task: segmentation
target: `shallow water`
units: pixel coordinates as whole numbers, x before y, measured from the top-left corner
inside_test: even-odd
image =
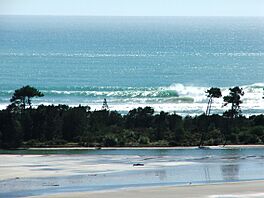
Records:
[[[109,190],[124,188],[133,188],[159,186],[188,185],[206,183],[227,182],[257,180],[264,179],[264,148],[228,149],[218,149],[208,149],[204,150],[198,149],[132,149],[72,150],[35,150],[1,151],[0,159],[0,169],[1,173],[0,180],[0,197],[12,197],[76,191],[86,191]],[[10,177],[5,177],[5,173],[9,171],[13,171]],[[138,163],[145,165],[138,167],[132,165]]]

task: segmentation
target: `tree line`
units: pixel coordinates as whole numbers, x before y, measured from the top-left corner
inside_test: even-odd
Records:
[[[93,146],[97,147],[106,146],[195,146],[227,144],[264,144],[264,115],[255,115],[247,118],[241,114],[240,104],[242,103],[241,98],[244,94],[243,90],[238,87],[230,88],[230,94],[223,97],[224,105],[230,105],[230,109],[222,114],[224,115],[210,114],[213,98],[218,98],[222,97],[220,88],[212,88],[206,91],[208,102],[207,108],[204,114],[192,117],[189,116],[183,117],[174,113],[170,114],[162,111],[158,113],[154,113],[154,109],[150,107],[141,108],[141,107],[129,111],[125,116],[116,111],[110,111],[105,100],[102,110],[91,111],[89,106],[70,107],[66,105],[50,105],[48,106],[40,105],[36,108],[32,108],[32,97],[44,97],[43,93],[31,86],[26,86],[16,90],[10,100],[11,104],[5,109],[0,111],[0,147],[4,149],[22,147],[67,146]]]

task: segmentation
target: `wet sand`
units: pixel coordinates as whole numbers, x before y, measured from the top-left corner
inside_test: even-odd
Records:
[[[142,198],[162,198],[160,197],[169,198],[173,198],[177,197],[182,198],[257,198],[264,197],[264,181],[254,181],[250,182],[246,182],[228,183],[222,184],[200,185],[194,185],[171,187],[162,187],[141,189],[137,189],[129,190],[130,189],[114,191],[94,192],[63,193],[51,195],[41,196],[36,197],[43,198],[75,198],[79,197],[100,198],[133,198],[137,197]]]
[[[62,150],[66,149],[69,150],[90,150],[103,149],[108,150],[119,149],[117,150],[133,149],[137,150],[138,149],[178,149],[196,149],[199,147],[197,146],[177,146],[173,147],[163,146],[158,146],[154,147],[150,146],[151,147],[145,146],[147,147],[142,146],[140,147],[49,147],[47,148],[43,147],[33,148],[29,148],[29,150]],[[228,145],[222,146],[224,145],[210,146],[204,146],[212,149],[223,148],[230,149],[234,148],[238,149],[241,148],[264,148],[264,145],[260,144],[250,144],[246,145]]]
[[[49,152],[40,154],[0,154],[0,197],[20,196],[23,197],[35,195],[46,197],[94,197],[99,198],[110,197],[144,197],[148,198],[163,197],[207,197],[211,198],[258,197],[264,197],[264,181],[256,181],[244,183],[233,183],[209,185],[197,185],[197,184],[218,182],[225,181],[250,181],[264,178],[263,169],[263,151],[262,145],[255,145],[239,146],[227,145],[228,150],[220,150],[216,147],[211,147],[216,149],[202,150],[197,149],[175,150],[170,156],[170,151],[162,152],[153,147],[153,152],[143,150],[134,152],[128,151],[121,152],[111,151],[100,151],[90,152],[72,152],[75,154],[49,154]],[[160,186],[185,185],[176,187],[151,187],[145,184],[160,184]],[[142,167],[133,166],[134,163],[145,163]],[[260,147],[261,149],[242,150],[243,146],[245,148],[253,148]],[[227,196],[216,196],[224,193]],[[53,193],[63,193],[56,195]],[[236,148],[234,152],[232,148]]]

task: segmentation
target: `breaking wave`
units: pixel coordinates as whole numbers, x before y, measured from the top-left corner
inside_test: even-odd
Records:
[[[170,112],[175,111],[184,114],[198,114],[203,113],[206,108],[207,102],[207,97],[205,91],[210,87],[190,86],[176,83],[169,86],[157,87],[78,87],[52,88],[48,89],[42,88],[39,89],[44,93],[45,97],[35,99],[35,103],[42,104],[57,104],[61,103],[71,105],[76,105],[81,104],[88,105],[95,109],[99,109],[102,103],[103,98],[106,98],[112,110],[117,110],[122,112],[126,112],[133,108],[148,106],[154,107],[156,111],[166,111]],[[241,86],[246,94],[242,98],[243,102],[241,106],[244,113],[249,114],[264,113],[264,100],[262,99],[264,92],[264,83],[255,83],[256,84]],[[2,108],[4,103],[5,104],[9,103],[9,100],[14,90],[0,90],[0,103]],[[213,107],[214,111],[213,113],[219,113],[223,112],[223,98],[218,99],[214,99]],[[221,87],[223,96],[229,94],[229,87]]]

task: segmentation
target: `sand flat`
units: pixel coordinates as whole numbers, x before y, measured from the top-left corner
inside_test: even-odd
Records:
[[[245,182],[229,183],[221,184],[199,185],[178,186],[172,187],[162,187],[139,189],[126,189],[115,191],[91,192],[87,192],[65,193],[51,195],[39,196],[36,197],[43,198],[75,198],[79,197],[100,198],[136,198],[134,197],[143,198],[173,198],[177,197],[182,198],[258,198],[264,198],[264,181],[252,181],[250,182]]]
[[[263,181],[259,187],[258,181],[252,187],[251,183],[243,184],[229,187],[230,183],[223,187],[196,185],[201,183],[210,184],[214,182],[236,181],[240,180],[243,181],[256,180],[264,178],[263,157],[263,149],[229,149],[221,151],[217,147],[216,149],[194,150],[174,150],[173,152],[169,149],[164,151],[156,150],[151,151],[145,150],[133,152],[127,150],[121,151],[116,151],[102,150],[94,152],[72,152],[67,150],[58,154],[39,151],[32,154],[26,152],[23,154],[4,154],[0,155],[0,197],[11,197],[42,196],[46,197],[53,196],[57,193],[67,193],[68,194],[55,195],[60,197],[108,197],[109,195],[117,197],[130,197],[134,196],[145,197],[174,197],[175,194],[180,196],[175,197],[203,197],[214,198],[255,197],[264,197]],[[145,165],[141,167],[133,166],[134,163],[142,163]],[[165,185],[169,186],[178,185],[178,187],[156,187]],[[185,187],[179,187],[179,185],[185,185]]]

